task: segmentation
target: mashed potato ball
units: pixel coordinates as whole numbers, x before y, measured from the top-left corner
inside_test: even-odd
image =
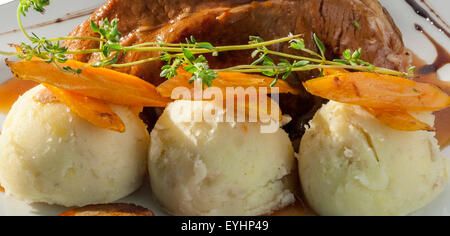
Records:
[[[155,198],[171,213],[177,215],[260,215],[268,213],[291,204],[295,201],[291,186],[297,177],[294,173],[295,165],[294,151],[288,136],[281,128],[276,133],[264,134],[260,133],[260,123],[235,123],[217,122],[217,118],[224,113],[217,112],[210,121],[193,122],[183,119],[201,113],[206,104],[213,104],[210,102],[192,101],[177,101],[169,105],[158,121],[155,128],[151,134],[151,141],[149,157],[149,170],[151,185]]]
[[[386,126],[360,107],[331,102],[320,109],[312,121],[300,145],[299,162],[300,177],[304,193],[309,203],[318,214],[325,215],[405,215],[425,206],[443,191],[447,179],[446,160],[441,154],[434,133],[425,131],[407,132],[395,130]],[[434,116],[430,113],[412,114],[431,125],[434,121]]]
[[[127,108],[118,106],[111,107],[124,121],[127,130],[124,134],[97,128],[73,113],[64,105],[58,102],[43,104],[36,102],[34,97],[43,91],[44,87],[38,86],[20,97],[11,110],[6,119],[0,139],[0,184],[5,188],[6,193],[29,203],[39,202],[67,206],[82,206],[90,204],[108,203],[117,200],[130,194],[140,187],[145,178],[149,136],[143,123],[134,112]]]

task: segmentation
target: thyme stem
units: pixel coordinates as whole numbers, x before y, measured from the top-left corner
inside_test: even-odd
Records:
[[[94,37],[57,37],[59,38],[47,39],[50,41],[54,42],[54,41],[71,40],[84,40],[97,41],[101,42],[100,41],[106,42],[106,40],[100,38]]]
[[[0,55],[11,56],[17,55],[20,53],[16,52],[8,52],[0,51]]]
[[[286,67],[278,66],[271,66],[249,65],[239,65],[241,66],[236,66],[228,68],[222,69],[215,69],[214,72],[229,72],[252,73],[260,73],[271,69],[275,70],[282,71],[286,69]],[[292,71],[307,71],[317,69],[343,69],[361,71],[367,71],[367,67],[363,66],[339,65],[327,65],[316,64],[312,65],[309,65],[301,67],[292,68]],[[396,71],[383,68],[377,68],[372,72],[396,76],[408,76],[408,74],[406,73]]]
[[[161,58],[159,57],[151,57],[153,58],[149,58],[141,60],[128,63],[118,64],[113,64],[109,66],[116,68],[120,68],[134,66],[140,64],[146,63],[154,61],[161,60]]]
[[[33,39],[29,36],[24,27],[22,23],[21,17],[22,11],[21,5],[20,3],[17,9],[17,22],[20,29],[24,34],[30,41],[33,41]]]

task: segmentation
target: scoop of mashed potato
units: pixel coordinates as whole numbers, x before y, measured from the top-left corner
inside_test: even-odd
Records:
[[[268,213],[291,204],[295,201],[292,186],[296,179],[294,151],[287,134],[281,129],[274,133],[266,134],[260,133],[260,123],[237,123],[217,122],[217,118],[222,114],[218,111],[210,120],[198,122],[187,121],[196,114],[201,114],[206,105],[212,102],[190,101],[177,101],[169,105],[158,121],[151,135],[151,141],[149,157],[149,169],[151,185],[155,197],[170,214],[179,215],[260,215]]]
[[[331,102],[320,109],[312,121],[300,145],[299,162],[300,177],[304,193],[309,203],[318,214],[325,215],[405,215],[425,206],[443,191],[447,179],[446,160],[441,154],[434,133],[425,131],[407,132],[395,130],[386,126],[360,107]],[[434,116],[430,113],[412,114],[430,124],[434,124]]]
[[[38,86],[20,97],[11,110],[6,119],[0,139],[0,184],[5,188],[6,193],[29,203],[39,202],[67,206],[79,206],[112,202],[128,195],[141,186],[147,172],[146,165],[149,137],[146,127],[133,111],[127,108],[118,106],[111,107],[124,121],[127,130],[124,134],[97,128],[73,113],[64,105],[58,102],[43,104],[35,101],[34,97],[43,91],[44,87]]]

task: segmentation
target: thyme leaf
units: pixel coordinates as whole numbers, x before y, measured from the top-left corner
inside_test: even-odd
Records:
[[[321,54],[323,60],[324,58],[325,60],[325,50],[326,50],[324,45],[322,41],[318,38],[318,37],[314,32],[313,37],[315,42]]]

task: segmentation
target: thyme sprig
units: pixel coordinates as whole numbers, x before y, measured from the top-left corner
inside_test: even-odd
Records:
[[[147,42],[131,46],[121,46],[120,41],[121,34],[118,28],[118,19],[104,19],[97,23],[91,21],[91,29],[99,37],[61,37],[52,39],[42,38],[33,33],[29,35],[25,30],[21,21],[21,16],[25,16],[30,8],[42,13],[49,4],[50,0],[20,0],[17,12],[17,16],[19,27],[26,37],[30,40],[31,44],[23,43],[19,45],[19,50],[14,53],[0,51],[2,55],[17,55],[20,59],[29,60],[38,57],[64,71],[74,73],[81,73],[84,68],[72,68],[60,65],[68,60],[70,55],[79,54],[89,54],[98,53],[99,57],[96,61],[85,66],[118,68],[133,66],[153,61],[163,61],[167,63],[162,67],[161,77],[169,79],[177,75],[177,70],[181,68],[193,74],[189,82],[199,81],[204,87],[212,85],[212,81],[218,77],[217,72],[261,73],[274,79],[272,86],[276,84],[279,79],[286,80],[294,72],[298,71],[319,70],[322,76],[324,69],[343,69],[359,71],[366,71],[397,76],[413,77],[415,68],[411,67],[408,73],[377,67],[361,59],[362,55],[362,48],[353,52],[349,49],[344,51],[341,58],[330,61],[326,59],[326,47],[316,34],[312,35],[318,51],[306,48],[304,40],[298,35],[290,35],[283,38],[267,41],[258,36],[251,36],[248,44],[216,47],[207,42],[199,42],[192,36],[186,39],[186,43],[167,43],[159,39],[155,42]],[[211,69],[204,55],[218,56],[220,52],[239,51],[246,50],[253,50],[251,55],[255,60],[251,65],[241,65],[223,69]],[[87,40],[99,42],[99,48],[90,49],[71,51],[60,42],[64,40]],[[130,52],[152,52],[150,51],[160,52],[161,56],[148,58],[127,63],[118,64],[120,55]],[[279,52],[271,50],[270,46],[281,43],[289,43],[289,47],[310,56],[301,56]],[[274,58],[280,58],[277,62]]]
[[[21,53],[17,55],[20,59],[29,60],[35,58],[39,58],[44,60],[45,62],[54,64],[58,68],[64,71],[68,72],[77,73],[81,73],[81,69],[74,69],[70,67],[66,66],[61,67],[58,63],[64,63],[68,61],[66,53],[68,49],[60,46],[60,40],[54,43],[49,40],[45,38],[39,38],[36,34],[32,33],[31,39],[34,46],[26,45],[28,44],[22,43],[19,47]]]
[[[26,17],[28,10],[29,12],[30,7],[33,7],[34,10],[40,13],[42,13],[45,11],[45,7],[49,5],[51,1],[47,0],[20,0],[17,11],[17,19],[19,26],[19,27],[26,37],[32,41],[32,37],[26,33],[22,24],[21,17],[22,16]]]

